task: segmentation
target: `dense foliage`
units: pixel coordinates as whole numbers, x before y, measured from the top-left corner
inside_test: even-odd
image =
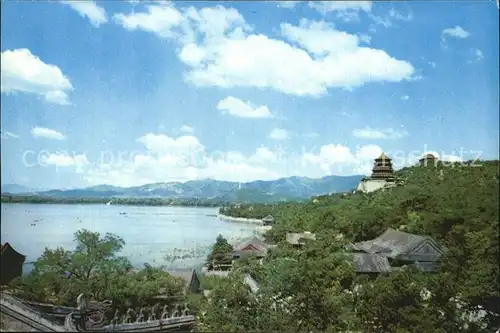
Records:
[[[124,245],[123,239],[112,234],[101,235],[87,230],[81,230],[75,233],[76,248],[72,251],[61,248],[53,249],[45,249],[44,253],[34,262],[34,269],[30,274],[13,281],[12,286],[14,293],[24,299],[38,302],[74,306],[78,295],[83,293],[98,301],[111,300],[114,308],[124,309],[128,307],[135,307],[147,304],[150,298],[158,295],[161,288],[166,294],[172,296],[181,295],[184,289],[184,283],[181,279],[173,277],[161,269],[145,265],[144,269],[134,271],[128,259],[117,255]]]
[[[233,246],[221,235],[218,235],[215,243],[213,246],[211,251],[207,257],[207,263],[210,269],[217,268],[221,265],[226,265],[231,264],[232,259],[231,254],[233,250]]]
[[[349,330],[368,332],[490,332],[500,327],[499,261],[499,161],[482,161],[481,165],[464,163],[445,164],[441,163],[434,167],[412,167],[399,170],[396,175],[405,181],[403,186],[367,194],[357,193],[317,197],[307,203],[291,203],[271,205],[241,205],[221,208],[221,213],[237,217],[260,218],[272,213],[277,222],[266,236],[268,241],[277,244],[262,266],[250,260],[238,264],[244,272],[249,272],[261,285],[258,294],[253,296],[243,295],[240,289],[246,286],[227,281],[226,285],[219,287],[213,297],[214,301],[203,320],[203,326],[207,330],[229,329],[235,331],[251,330],[324,331],[337,332]],[[412,233],[431,236],[446,249],[436,274],[423,273],[416,270],[406,269],[379,276],[374,280],[355,276],[337,251],[344,242],[370,240],[382,233],[389,227]],[[287,232],[301,232],[306,230],[316,233],[318,238],[300,249],[293,248],[284,241]],[[471,320],[472,316],[478,314],[478,306],[485,311],[483,320]],[[343,238],[334,237],[341,234]]]

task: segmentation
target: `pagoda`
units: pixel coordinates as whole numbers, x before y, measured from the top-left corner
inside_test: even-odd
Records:
[[[425,155],[419,160],[420,165],[423,166],[436,166],[437,164],[438,158],[434,155],[429,153]]]
[[[380,156],[375,159],[371,177],[366,178],[362,179],[357,188],[357,191],[361,191],[367,193],[377,191],[377,190],[396,186],[392,161],[389,157],[382,152]]]
[[[372,172],[371,179],[376,180],[389,180],[393,178],[393,175],[394,171],[392,165],[392,160],[382,152],[382,153],[379,157],[375,159],[374,166],[372,170]]]

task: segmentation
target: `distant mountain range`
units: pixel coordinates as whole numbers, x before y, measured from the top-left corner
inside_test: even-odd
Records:
[[[80,189],[62,190],[56,189],[45,191],[35,190],[24,186],[13,184],[6,184],[1,186],[2,194],[11,194],[36,195],[54,197],[89,197],[96,198],[119,197],[153,198],[192,199],[218,199],[232,201],[266,201],[302,199],[324,194],[350,191],[355,189],[363,176],[328,176],[316,179],[296,176],[269,181],[254,181],[245,183],[211,180],[200,180],[188,181],[183,183],[179,182],[157,183],[134,187],[119,187],[108,185],[101,185]]]

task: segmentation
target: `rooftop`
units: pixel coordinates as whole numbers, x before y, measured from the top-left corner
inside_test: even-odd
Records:
[[[354,268],[357,273],[378,273],[389,272],[391,271],[391,267],[387,257],[375,254],[363,253],[353,253],[353,260]]]
[[[398,256],[408,254],[426,241],[430,241],[434,246],[435,248],[439,248],[435,242],[431,237],[412,234],[396,230],[392,228],[388,228],[383,234],[372,240],[350,244],[350,250],[361,251],[372,254],[379,254],[390,258],[394,258]]]

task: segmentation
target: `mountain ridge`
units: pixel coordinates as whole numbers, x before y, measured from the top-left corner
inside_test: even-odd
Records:
[[[208,179],[187,181],[183,183],[179,182],[162,182],[130,187],[121,187],[103,184],[84,188],[67,190],[59,189],[36,191],[22,191],[30,188],[14,184],[1,185],[2,194],[18,194],[54,197],[127,197],[150,198],[177,198],[181,199],[194,198],[225,198],[229,200],[245,197],[261,198],[266,197],[270,199],[274,197],[281,200],[309,198],[316,195],[350,191],[355,188],[363,176],[356,175],[354,176],[327,176],[320,178],[311,178],[294,176],[265,181],[259,180],[243,183]]]

